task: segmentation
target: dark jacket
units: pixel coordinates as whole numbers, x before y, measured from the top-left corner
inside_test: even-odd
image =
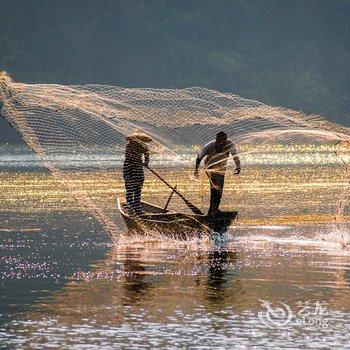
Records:
[[[145,143],[135,138],[127,138],[127,141],[125,153],[125,158],[123,166],[123,174],[124,178],[138,178],[143,179],[144,175],[143,170],[143,164],[144,162],[147,166],[149,162],[149,149]]]

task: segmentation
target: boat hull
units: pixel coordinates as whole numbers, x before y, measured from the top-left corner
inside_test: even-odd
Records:
[[[233,211],[221,212],[214,216],[179,213],[169,211],[165,211],[161,208],[152,204],[146,202],[142,202],[142,206],[143,214],[139,215],[130,215],[125,206],[125,200],[118,198],[118,208],[125,222],[128,229],[133,232],[140,234],[159,233],[163,235],[177,239],[185,240],[200,236],[204,234],[209,234],[213,231],[221,233],[227,231],[228,228],[237,216],[237,211]]]

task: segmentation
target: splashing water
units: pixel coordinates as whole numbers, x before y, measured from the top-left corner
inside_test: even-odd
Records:
[[[242,164],[241,176],[233,176],[230,170],[227,175],[222,206],[225,210],[238,210],[239,218],[235,225],[240,229],[252,227],[296,227],[300,230],[321,225],[331,238],[345,246],[349,241],[350,129],[330,122],[320,117],[278,107],[272,107],[256,101],[245,99],[233,94],[219,92],[202,88],[170,89],[133,89],[101,85],[69,86],[38,84],[25,84],[13,82],[6,74],[0,74],[1,113],[18,132],[70,194],[98,218],[116,241],[123,225],[117,211],[116,198],[124,194],[122,168],[126,136],[140,131],[152,137],[155,141],[151,147],[151,165],[191,200],[197,206],[205,210],[208,202],[208,184],[203,174],[200,182],[193,181],[192,174],[195,156],[203,145],[215,137],[216,132],[224,130],[237,146]],[[169,189],[147,174],[143,192],[143,198],[157,204],[164,204],[169,194]],[[187,211],[180,199],[173,197],[170,208],[179,211]]]

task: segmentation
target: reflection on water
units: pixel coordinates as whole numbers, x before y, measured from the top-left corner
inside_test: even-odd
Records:
[[[209,349],[214,347],[233,348],[340,348],[350,347],[350,255],[348,250],[342,250],[338,241],[324,241],[325,234],[331,231],[329,223],[334,213],[334,200],[344,184],[339,169],[332,172],[326,167],[320,167],[317,175],[306,169],[301,173],[294,171],[283,174],[277,169],[269,174],[269,185],[263,175],[250,168],[239,179],[228,175],[223,207],[238,207],[241,217],[230,230],[228,242],[216,245],[207,238],[185,242],[171,241],[155,237],[129,237],[123,232],[119,246],[113,246],[107,234],[98,223],[61,189],[58,182],[45,172],[0,172],[0,279],[1,283],[0,318],[0,348],[54,348],[79,349],[87,346],[104,349],[135,346],[141,348],[173,347]],[[75,180],[81,182],[91,198],[104,198],[112,203],[123,187],[117,173],[92,173],[76,174]],[[181,185],[192,198],[205,206],[208,189],[189,182],[189,170],[172,171],[172,181],[182,179]],[[276,208],[267,205],[276,201],[289,190],[292,200],[286,204],[285,212],[273,220],[264,220],[263,212],[273,213]],[[155,188],[152,178],[147,178],[144,197],[161,202],[166,191],[159,182]],[[281,175],[289,177],[289,182],[281,181]],[[305,304],[308,303],[308,314],[304,314]],[[262,197],[256,197],[256,191],[260,191]],[[301,199],[304,207],[300,209]]]
[[[237,257],[235,252],[229,251],[225,249],[223,250],[216,250],[208,252],[208,272],[206,284],[206,296],[207,300],[213,303],[222,303],[227,297],[227,286],[226,288],[227,280],[228,266],[230,257],[234,261]],[[231,289],[230,293],[234,293],[235,291]]]
[[[249,348],[254,345],[264,348],[278,347],[303,348],[315,346],[349,346],[350,314],[350,255],[341,251],[336,252],[315,246],[301,247],[297,245],[281,243],[257,243],[253,248],[238,238],[224,247],[216,247],[207,242],[192,242],[165,249],[162,242],[148,241],[134,238],[132,244],[127,243],[117,248],[111,246],[104,259],[103,255],[89,267],[83,263],[54,290],[39,298],[20,315],[14,316],[2,325],[3,343],[11,346],[20,345],[46,348],[46,344],[70,349],[86,343],[101,348],[125,345],[139,347],[170,346],[204,348],[223,346],[229,348],[245,346]],[[260,320],[258,313],[265,310],[260,300],[269,301],[273,306],[284,301],[297,316],[299,302],[321,303],[327,312],[319,316],[327,321],[326,327],[308,324],[301,326],[293,318],[286,327],[270,327]],[[40,292],[40,285],[35,288]]]

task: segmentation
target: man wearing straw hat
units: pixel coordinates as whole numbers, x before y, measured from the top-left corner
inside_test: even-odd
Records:
[[[230,152],[236,164],[235,174],[239,174],[241,169],[240,160],[237,154],[236,148],[233,142],[227,138],[227,134],[222,131],[217,134],[215,139],[205,145],[204,147],[198,155],[196,161],[194,176],[198,178],[198,168],[203,158],[206,157],[205,162],[205,169],[210,181],[210,189],[211,193],[210,200],[210,206],[208,211],[208,215],[215,215],[219,210],[219,206],[221,201],[223,190],[227,159],[228,159]]]
[[[133,134],[126,137],[127,144],[126,142],[125,158],[123,166],[123,175],[125,183],[126,201],[127,209],[134,214],[142,214],[141,199],[141,194],[144,178],[143,163],[148,167],[149,159],[149,149],[146,143],[151,142],[153,139],[143,134]]]

